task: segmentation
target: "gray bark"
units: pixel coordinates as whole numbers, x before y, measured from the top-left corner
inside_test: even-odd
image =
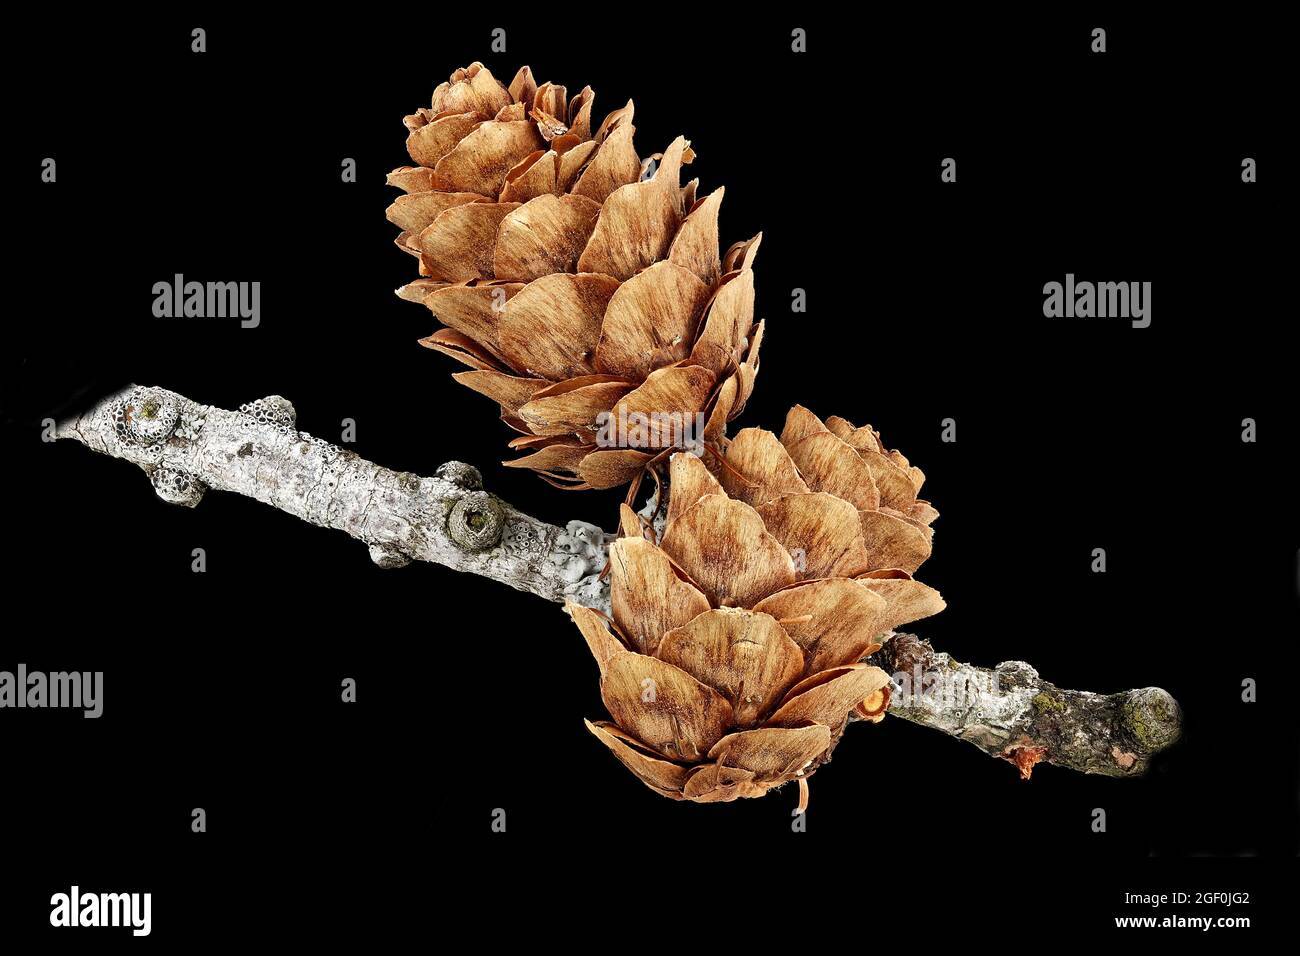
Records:
[[[1080,771],[1118,777],[1136,776],[1145,773],[1153,756],[1179,739],[1182,714],[1174,698],[1161,688],[1149,687],[1105,695],[1064,689],[1042,679],[1031,665],[1021,661],[1006,661],[990,669],[959,662],[912,634],[895,634],[872,659],[895,677],[889,713],[963,739],[989,754],[1013,763],[1028,780],[1035,764],[1045,762]]]
[[[58,424],[56,437],[76,440],[97,451],[133,462],[147,473],[157,494],[167,502],[194,507],[208,489],[235,492],[282,509],[314,525],[341,530],[367,544],[373,560],[382,567],[399,567],[417,559],[479,574],[557,602],[570,598],[591,606],[608,608],[608,585],[598,578],[605,564],[607,536],[596,526],[577,521],[560,528],[527,516],[482,489],[482,480],[476,468],[459,462],[444,464],[432,478],[383,468],[333,444],[297,430],[293,405],[275,395],[231,411],[198,404],[164,388],[134,387],[109,397],[83,416]]]
[[[484,489],[478,469],[460,462],[447,462],[431,478],[389,470],[297,429],[293,406],[279,395],[261,399],[233,411],[205,406],[161,388],[135,386],[109,397],[86,414],[59,424],[55,434],[141,466],[164,501],[194,507],[208,488],[242,494],[288,512],[312,524],[344,531],[368,545],[371,558],[382,567],[399,567],[417,559],[479,574],[558,603],[568,599],[609,612],[609,582],[603,577],[610,535],[583,521],[556,527],[523,514]],[[1086,772],[1128,777],[1145,771],[1152,755],[1177,740],[1181,718],[1174,699],[1156,687],[1105,696],[1056,688],[1024,662],[1005,662],[992,669],[957,663],[911,634],[897,634],[871,659],[896,677],[890,713],[963,739],[1017,765],[1026,778],[1035,762],[1044,761]],[[657,514],[653,498],[644,513]]]

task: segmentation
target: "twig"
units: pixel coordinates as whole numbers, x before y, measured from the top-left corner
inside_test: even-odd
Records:
[[[1145,773],[1153,756],[1178,740],[1181,728],[1181,712],[1174,698],[1161,688],[1149,687],[1106,695],[1063,689],[1040,678],[1033,666],[1021,661],[1006,661],[991,669],[956,661],[947,654],[934,651],[929,642],[910,634],[895,634],[872,659],[895,678],[889,713],[955,736],[1017,766],[1023,778],[1028,780],[1035,764],[1045,762],[1083,772],[1119,777],[1136,776]]]
[[[558,603],[568,599],[609,612],[609,583],[601,578],[611,537],[593,525],[575,521],[561,528],[525,515],[483,489],[479,470],[460,462],[447,462],[431,478],[389,470],[297,429],[294,407],[279,395],[261,399],[233,411],[204,406],[161,388],[134,386],[107,398],[85,415],[59,424],[56,436],[77,440],[94,450],[135,463],[148,474],[158,495],[168,502],[194,507],[208,488],[235,492],[262,501],[318,526],[339,529],[368,544],[372,559],[382,567],[399,567],[417,559],[479,574]],[[955,662],[911,634],[897,634],[872,658],[895,675],[890,713],[963,739],[1016,765],[1027,779],[1035,763],[1044,761],[1086,772],[1128,777],[1144,772],[1154,754],[1178,738],[1181,716],[1172,696],[1154,687],[1105,696],[1056,688],[1024,662],[1006,662],[991,670]]]
[[[297,429],[292,404],[278,396],[264,398],[232,411],[201,405],[165,389],[135,386],[109,397],[85,415],[59,424],[56,437],[74,439],[97,451],[135,463],[148,474],[158,495],[168,502],[194,507],[208,488],[242,494],[288,512],[312,524],[341,530],[369,545],[371,558],[382,567],[401,567],[414,558],[482,575],[559,603],[568,597],[590,606],[608,608],[608,584],[597,579],[605,561],[607,536],[596,526],[574,521],[562,529],[525,515],[482,489],[482,478],[476,468],[456,461],[441,466],[433,478],[392,471]]]

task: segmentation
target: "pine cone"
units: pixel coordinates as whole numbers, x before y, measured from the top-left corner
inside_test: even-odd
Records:
[[[930,553],[928,505],[915,499],[921,476],[896,453],[883,453],[876,432],[834,418],[830,428],[804,408],[791,410],[781,437],[760,429],[744,429],[730,444],[716,478],[696,456],[677,452],[670,460],[670,502],[663,538],[657,545],[644,537],[642,521],[624,504],[622,532],[610,551],[612,624],[599,612],[570,603],[567,607],[601,668],[601,693],[613,721],[586,725],[647,786],[668,798],[710,802],[757,796],[792,779],[801,780],[801,806],[806,802],[806,779],[829,757],[851,715],[879,721],[888,703],[889,677],[879,668],[862,663],[896,627],[943,610],[942,596],[910,575]],[[911,474],[906,490],[896,479]]]
[[[716,440],[749,399],[757,371],[763,324],[753,325],[754,288],[752,266],[761,235],[719,256],[718,216],[723,189],[696,200],[697,180],[680,187],[679,168],[694,157],[683,137],[643,163],[633,147],[632,101],[591,128],[593,94],[589,86],[570,102],[563,86],[536,83],[526,65],[506,88],[476,62],[436,89],[431,107],[406,117],[408,152],[419,165],[390,172],[388,182],[408,192],[387,209],[388,218],[403,229],[397,245],[419,258],[421,277],[397,291],[401,297],[426,304],[445,327],[420,342],[471,367],[453,378],[500,403],[502,419],[523,435],[510,445],[529,454],[506,465],[533,469],[562,487],[611,487],[630,481],[665,448]]]

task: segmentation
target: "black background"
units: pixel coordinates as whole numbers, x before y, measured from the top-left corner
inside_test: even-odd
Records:
[[[241,22],[204,13],[149,20],[32,21],[9,40],[40,72],[10,88],[10,261],[4,394],[7,610],[0,668],[104,670],[105,716],[31,710],[0,713],[3,934],[47,931],[51,892],[151,890],[155,939],[165,944],[275,936],[394,938],[467,916],[462,896],[494,908],[480,934],[505,934],[511,907],[545,908],[544,934],[579,933],[586,917],[617,902],[645,931],[689,913],[732,933],[740,924],[708,915],[719,893],[744,891],[781,940],[809,936],[805,907],[873,934],[870,909],[911,940],[953,925],[916,914],[969,907],[980,933],[1104,931],[1128,892],[1254,889],[1249,915],[1263,926],[1298,850],[1294,679],[1299,531],[1288,232],[1279,31],[1262,21],[1132,23],[1118,17],[843,19],[807,14],[689,15],[651,7],[638,12],[409,10]],[[450,71],[478,58],[507,83],[520,63],[574,91],[591,83],[598,117],[634,98],[639,152],[660,151],[680,132],[692,140],[702,195],[724,183],[723,243],[764,232],[757,263],[758,315],[769,319],[759,386],[738,426],[779,428],[791,403],[873,424],[928,474],[926,494],[943,513],[922,579],[943,591],[949,609],[912,629],[962,660],[1027,659],[1055,684],[1106,692],[1155,684],[1184,706],[1187,735],[1143,780],[1096,779],[1041,765],[1030,783],[970,746],[898,720],[855,728],[813,782],[807,834],[790,833],[791,792],[710,807],[668,802],[636,782],[581,725],[604,714],[587,648],[558,607],[434,565],[378,571],[360,543],[234,496],[211,493],[195,511],[163,505],[139,470],[71,443],[42,444],[39,426],[129,381],[160,385],[222,408],[277,393],[295,402],[300,428],[335,442],[349,417],[363,458],[426,475],[447,459],[478,463],[491,490],[540,519],[614,525],[618,492],[567,494],[498,464],[509,436],[490,403],[451,382],[452,361],[415,345],[434,325],[425,311],[392,295],[415,264],[393,246],[384,173],[406,162],[401,122]],[[1041,286],[1070,272],[1085,280],[1152,281],[1152,325],[1044,319]],[[262,322],[153,319],[151,286],[172,278],[262,282]],[[79,931],[82,946],[131,939],[124,931]],[[1108,28],[1108,53],[1089,53],[1091,27]],[[790,52],[792,27],[808,29],[808,54]],[[190,53],[192,27],[207,28],[208,53]],[[508,54],[489,52],[494,26],[507,28]],[[1244,156],[1258,160],[1260,183],[1240,182]],[[808,313],[790,314],[791,289],[807,289]],[[358,680],[358,703],[339,702],[342,678]],[[190,832],[191,808],[207,809],[208,833]],[[958,159],[958,183],[938,181],[946,156]],[[58,160],[57,184],[39,182],[45,156]],[[1259,703],[1240,702],[1245,677],[1259,681]],[[507,834],[489,832],[492,809],[507,810]],[[1239,440],[1244,417],[1258,420],[1259,442]],[[207,550],[207,574],[190,572],[192,548]],[[1090,572],[1094,547],[1107,549],[1108,573]],[[356,159],[359,182],[341,183],[342,159]],[[957,420],[957,443],[939,440],[946,417]],[[1107,833],[1090,830],[1096,807],[1107,810]]]

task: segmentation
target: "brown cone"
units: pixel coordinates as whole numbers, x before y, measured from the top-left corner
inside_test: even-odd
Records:
[[[612,487],[630,480],[667,447],[721,437],[726,423],[742,411],[757,374],[762,327],[753,323],[753,261],[760,236],[720,252],[717,221],[723,189],[697,199],[696,182],[680,185],[680,167],[695,158],[685,138],[643,161],[633,148],[632,102],[593,125],[593,92],[587,87],[570,100],[564,87],[537,83],[526,66],[505,86],[476,62],[437,87],[430,106],[406,117],[408,151],[416,164],[390,172],[388,182],[404,191],[386,213],[402,229],[396,244],[419,260],[419,278],[397,290],[400,297],[425,304],[444,326],[420,343],[458,359],[472,370],[453,377],[500,404],[502,419],[525,437],[511,444],[527,454],[506,464],[533,469],[564,488]]]
[[[929,553],[928,526],[916,519],[915,488],[870,511],[854,503],[884,496],[870,469],[884,467],[871,454],[885,456],[905,475],[909,466],[882,450],[878,435],[836,419],[833,428],[799,406],[792,410],[781,438],[761,429],[743,429],[729,445],[715,475],[698,458],[678,451],[670,460],[670,507],[661,541],[645,540],[637,517],[624,505],[621,537],[610,549],[612,619],[572,603],[566,608],[588,642],[601,674],[601,695],[613,720],[586,725],[645,785],[670,798],[709,803],[758,796],[793,779],[805,782],[828,757],[851,716],[879,721],[889,701],[889,675],[863,662],[896,627],[943,610],[941,595],[910,576]]]

